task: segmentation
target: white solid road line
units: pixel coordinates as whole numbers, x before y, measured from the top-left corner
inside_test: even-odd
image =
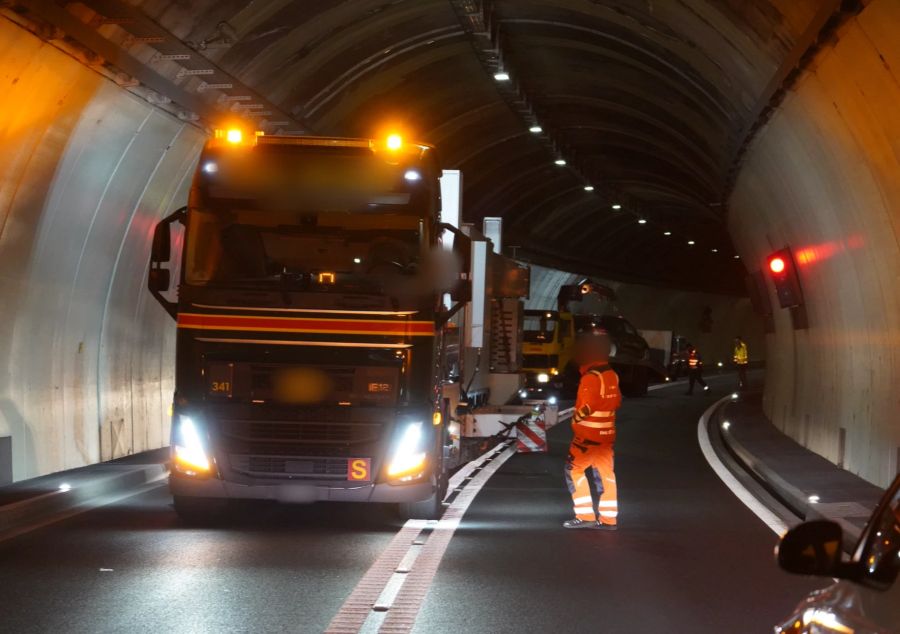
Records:
[[[326,629],[326,634],[349,634],[381,632],[395,634],[410,632],[451,539],[463,516],[482,487],[507,459],[515,453],[515,445],[501,444],[463,467],[450,479],[448,491],[457,494],[439,521],[408,520],[359,582]]]
[[[704,412],[699,421],[697,430],[699,444],[704,456],[711,467],[723,482],[741,502],[775,533],[781,537],[788,529],[787,524],[764,505],[732,474],[715,453],[710,440],[708,423],[711,417],[720,406],[733,399],[730,395],[719,400]]]

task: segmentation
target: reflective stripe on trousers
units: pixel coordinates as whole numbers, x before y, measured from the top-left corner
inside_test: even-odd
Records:
[[[614,470],[614,450],[612,442],[589,443],[576,437],[570,448],[565,470],[566,480],[573,499],[573,506],[576,517],[585,521],[593,521],[598,517],[603,524],[616,524],[618,512],[617,497],[617,488]],[[588,479],[588,473],[594,480],[596,490],[601,493],[596,512],[593,505]]]

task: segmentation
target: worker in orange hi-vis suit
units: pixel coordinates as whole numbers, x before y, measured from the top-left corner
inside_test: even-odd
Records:
[[[621,400],[618,377],[608,364],[611,344],[606,331],[595,329],[579,334],[576,341],[575,358],[580,367],[581,376],[573,416],[573,437],[565,469],[566,480],[573,499],[575,518],[564,522],[564,528],[583,528],[615,530],[618,514],[616,478],[614,472],[614,444],[616,436],[615,419]],[[589,486],[588,473],[592,478],[600,498],[595,508]]]

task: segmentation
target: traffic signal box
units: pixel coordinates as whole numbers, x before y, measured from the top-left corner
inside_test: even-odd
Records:
[[[767,260],[767,267],[774,284],[779,303],[782,308],[789,308],[803,305],[803,296],[796,270],[795,263],[789,248],[784,248],[770,255]]]
[[[796,264],[790,249],[786,247],[773,253],[767,258],[766,265],[767,271],[774,284],[780,307],[791,309],[792,320],[794,329],[806,329],[808,325],[802,290],[797,272]]]

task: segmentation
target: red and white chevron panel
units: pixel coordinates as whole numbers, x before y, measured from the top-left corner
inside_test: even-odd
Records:
[[[547,452],[548,448],[546,430],[546,424],[543,415],[536,417],[531,417],[520,422],[516,425],[517,441],[517,453],[538,453]]]

